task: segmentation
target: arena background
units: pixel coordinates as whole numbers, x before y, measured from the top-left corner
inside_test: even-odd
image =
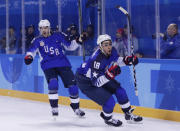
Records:
[[[164,60],[158,59],[159,42],[159,38],[155,39],[152,39],[152,34],[160,32],[165,32],[167,25],[172,22],[180,24],[180,15],[176,12],[180,12],[180,7],[179,9],[180,1],[178,0],[140,0],[123,0],[119,1],[115,0],[102,0],[101,7],[102,11],[100,22],[101,27],[98,26],[99,19],[97,7],[91,7],[88,11],[84,3],[88,0],[81,0],[83,23],[83,27],[85,30],[88,24],[94,24],[95,30],[95,37],[97,37],[98,33],[107,33],[111,35],[114,40],[116,30],[126,24],[127,22],[126,16],[114,7],[120,5],[126,9],[131,15],[132,24],[134,27],[134,33],[138,38],[140,49],[138,50],[144,54],[144,58],[140,58],[140,62],[136,68],[137,76],[137,85],[139,93],[138,98],[134,93],[132,69],[131,67],[124,67],[121,74],[117,79],[121,82],[122,86],[126,89],[132,105],[137,106],[137,112],[140,112],[142,116],[171,120],[176,121],[180,121],[180,102],[179,104],[180,84],[179,80],[180,72],[180,64],[179,60]],[[49,19],[52,28],[54,28],[58,25],[60,31],[65,31],[68,26],[73,23],[79,26],[78,4],[78,0],[4,0],[0,0],[0,38],[7,35],[9,26],[15,27],[17,38],[20,34],[20,29],[24,29],[28,25],[34,25],[36,29],[36,34],[38,34],[37,25],[40,19]],[[0,53],[0,84],[1,82],[0,91],[0,95],[4,95],[21,98],[41,101],[48,102],[47,91],[47,86],[44,75],[40,68],[38,55],[31,66],[26,66],[24,63],[24,54],[18,54],[12,55]],[[60,104],[69,105],[68,94],[61,81],[59,86]],[[82,107],[89,108],[100,109],[100,107],[91,101],[80,92],[81,104]],[[74,72],[78,66],[82,63],[82,56],[68,56],[72,64],[72,68]],[[121,112],[119,106],[116,106],[115,111],[117,112]]]

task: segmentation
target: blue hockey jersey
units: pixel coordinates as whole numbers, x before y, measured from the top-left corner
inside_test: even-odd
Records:
[[[123,63],[123,58],[119,56],[115,48],[113,47],[112,49],[111,56],[108,57],[103,54],[100,49],[97,49],[89,59],[80,66],[77,70],[78,73],[87,77],[91,79],[93,85],[99,87],[100,87],[109,82],[109,79],[106,78],[105,75],[106,70],[110,67],[110,65],[114,63],[115,62],[120,66],[125,66],[124,61]]]
[[[40,58],[41,68],[44,70],[51,68],[58,67],[71,67],[71,65],[69,61],[65,55],[64,56],[63,49],[65,45],[67,49],[72,44],[76,44],[76,48],[78,47],[76,42],[75,40],[71,41],[67,41],[65,37],[66,37],[63,33],[57,32],[58,33],[54,33],[47,37],[40,36],[36,38],[32,41],[32,44],[30,48],[26,54],[35,57],[35,56],[38,51]]]

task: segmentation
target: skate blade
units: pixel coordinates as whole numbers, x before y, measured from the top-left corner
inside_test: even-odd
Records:
[[[124,127],[124,124],[123,123],[117,126],[110,124],[104,123],[107,125],[105,126],[114,127]]]
[[[130,124],[143,124],[143,122],[142,121],[136,122],[138,121],[128,120],[127,119],[127,123]]]
[[[84,119],[85,118],[85,114],[84,116],[81,116],[76,114],[74,115],[81,119]]]
[[[52,121],[57,121],[57,116],[52,116]]]

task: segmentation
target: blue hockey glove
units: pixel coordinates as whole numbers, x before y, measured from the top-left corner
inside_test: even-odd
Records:
[[[34,58],[30,55],[26,55],[28,56],[25,56],[24,60],[26,65],[28,65],[32,63],[33,59]]]

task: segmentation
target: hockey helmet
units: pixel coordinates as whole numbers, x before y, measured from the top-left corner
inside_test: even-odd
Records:
[[[39,29],[41,36],[43,33],[43,32],[41,28],[44,27],[48,27],[48,36],[50,33],[50,22],[46,19],[42,20],[41,20],[38,25],[39,26],[38,30]]]
[[[41,26],[42,27],[50,27],[50,22],[46,19],[42,20],[41,20],[38,25],[40,29]]]
[[[112,37],[106,34],[102,34],[104,35],[99,35],[97,41],[97,45],[101,46],[101,43],[108,40],[112,41],[111,38]]]

